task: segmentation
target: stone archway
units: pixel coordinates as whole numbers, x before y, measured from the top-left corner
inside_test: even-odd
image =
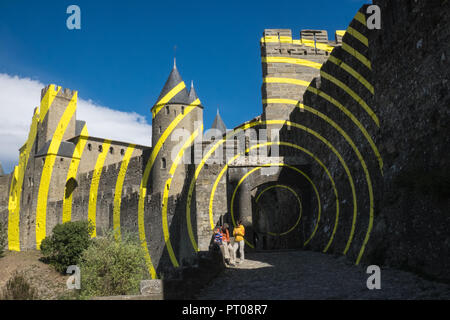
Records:
[[[303,230],[301,227],[301,220],[306,203],[306,197],[307,191],[297,186],[282,184],[275,182],[270,182],[258,186],[252,190],[252,214],[253,236],[253,242],[257,250],[268,250],[297,249],[302,247],[303,239]]]
[[[295,170],[309,172],[309,164],[305,161],[283,159],[284,161],[277,162],[271,161],[267,163],[282,163],[283,165],[266,168],[255,165],[233,165],[228,168],[228,192],[229,196],[228,205],[231,216],[227,220],[236,222],[241,219],[246,229],[246,239],[256,250],[265,250],[297,249],[303,247],[305,235],[300,217],[300,207],[304,216],[310,212],[310,205],[311,190],[308,182],[301,174],[296,174]]]

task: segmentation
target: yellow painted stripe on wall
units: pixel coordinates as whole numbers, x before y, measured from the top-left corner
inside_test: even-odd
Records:
[[[20,216],[15,215],[15,211],[17,204],[17,189],[18,179],[17,181],[19,167],[15,165],[11,179],[10,190],[9,189],[8,210],[8,249],[11,251],[20,251],[20,235],[19,220]]]
[[[40,108],[39,112],[40,116],[40,121],[43,121],[49,110],[54,100],[61,89],[60,85],[56,87],[55,85],[51,84],[47,90],[44,96],[41,100],[40,104]]]
[[[71,178],[76,179],[77,173],[88,137],[88,132],[87,127],[88,126],[84,125],[78,141],[75,147],[72,157],[71,164],[70,164],[66,180],[66,184]],[[71,193],[69,197],[66,198],[66,196],[64,193],[63,202],[63,206],[62,223],[71,221],[73,194]]]
[[[194,250],[198,251],[197,244],[193,236],[190,215],[190,210],[192,195],[195,185],[197,179],[203,166],[207,160],[216,149],[228,139],[242,131],[257,125],[272,124],[289,125],[301,129],[314,135],[322,141],[335,153],[345,170],[352,190],[354,210],[354,216],[356,216],[357,208],[356,193],[355,188],[351,174],[344,160],[337,150],[324,138],[319,134],[314,131],[299,124],[284,120],[270,120],[266,121],[254,121],[247,124],[228,133],[224,139],[218,141],[208,152],[204,157],[197,168],[194,177],[191,181],[186,208],[186,213],[188,229],[191,240]],[[214,227],[212,216],[212,199],[220,177],[224,174],[225,170],[223,170],[218,176],[211,192],[209,209],[211,228]],[[328,244],[324,250],[327,251],[332,242],[337,228],[337,224],[339,216],[337,190],[335,190],[337,209],[335,224],[332,235]],[[295,145],[294,147],[301,148],[301,147]],[[311,111],[310,107],[307,111]],[[333,181],[331,177],[329,178]],[[326,171],[326,167],[324,167]]]
[[[286,63],[299,65],[309,67],[316,69],[321,69],[319,68],[323,65],[322,64],[315,62],[303,59],[298,58],[280,57],[262,57],[262,62],[265,63]]]
[[[358,119],[344,106],[338,101],[324,92],[312,87],[308,87],[307,90],[325,99],[331,103],[347,115],[352,121],[360,130],[363,134],[370,145],[378,161],[381,173],[383,174],[383,161],[378,149],[375,144],[370,135]]]
[[[329,52],[333,51],[334,47],[324,43],[318,42],[314,42],[314,40],[305,39],[301,39],[301,44],[306,46],[319,49],[325,51]]]
[[[163,232],[167,251],[168,251],[172,263],[175,267],[179,267],[179,264],[177,260],[170,240],[170,236],[168,223],[167,214],[168,199],[172,180],[172,178],[168,178],[166,182],[163,194],[162,211],[162,220]],[[192,133],[190,137],[186,140],[182,147],[179,151],[169,171],[169,176],[173,177],[179,164],[183,158],[186,149],[190,147],[200,132],[198,131],[202,132],[203,128],[200,130],[196,130]]]
[[[345,63],[339,59],[333,56],[330,56],[328,60],[329,61],[335,64],[347,72],[360,82],[373,94],[374,94],[374,87],[360,74],[355,70]]]
[[[354,18],[356,20],[365,26],[366,26],[366,18],[364,14],[360,12],[357,12]]]
[[[77,92],[75,92],[72,97],[62,116],[54,133],[48,150],[41,176],[37,201],[36,218],[36,245],[39,251],[41,243],[46,236],[46,219],[48,195],[52,174],[53,168],[61,142],[68,125],[76,110],[77,102]]]
[[[35,143],[37,133],[37,129],[39,121],[39,111],[36,107],[33,117],[25,147],[19,156],[19,164],[15,167],[13,179],[11,185],[11,189],[10,198],[8,206],[9,215],[8,216],[8,248],[12,251],[20,251],[20,207],[22,196],[24,177],[27,167],[29,158],[32,148]]]
[[[315,46],[313,40],[305,39],[300,40],[298,39],[293,39],[289,37],[284,37],[284,39],[277,39],[279,38],[275,36],[271,36],[269,37],[262,37],[261,39],[261,43],[289,43],[297,45],[303,45],[309,47],[316,48],[325,51],[331,52],[334,48],[334,47],[324,43],[316,42]]]
[[[379,128],[379,126],[380,126],[378,117],[376,115],[373,111],[362,98],[357,95],[357,94],[341,81],[334,77],[323,71],[321,71],[321,76],[325,79],[329,80],[342,89],[354,99],[357,103],[361,105],[361,106],[373,120]]]
[[[183,118],[185,117],[198,106],[200,105],[200,100],[198,99],[191,104],[186,108],[184,114],[180,114],[172,121],[168,127],[163,133],[153,148],[149,159],[147,163],[141,180],[139,196],[138,211],[138,225],[140,241],[143,248],[145,252],[145,257],[147,266],[152,279],[155,279],[157,275],[153,265],[151,259],[148,249],[145,232],[145,223],[144,219],[145,207],[145,198],[147,194],[147,185],[150,173],[152,169],[157,156],[165,141]]]
[[[305,86],[305,87],[309,86],[310,82],[309,82],[302,80],[291,78],[270,77],[265,77],[263,80],[264,83],[281,83],[292,84],[301,86]]]
[[[326,121],[338,131],[342,135],[352,148],[361,164],[362,167],[365,174],[368,190],[369,198],[369,224],[364,241],[357,259],[356,264],[359,264],[370,236],[373,225],[373,217],[374,210],[373,191],[372,184],[369,172],[366,164],[359,150],[353,141],[343,129],[329,117],[315,109],[304,105],[305,110],[314,114]],[[352,225],[350,235],[345,249],[344,250],[343,254],[347,253],[354,236],[354,234],[356,227],[356,219],[357,215],[356,206],[356,195],[353,180],[352,178],[351,179],[352,192],[354,193],[354,209]],[[340,155],[330,143],[318,134],[314,134],[313,130],[309,129],[308,132],[312,133],[329,146],[341,161],[348,176],[351,177],[349,169]],[[302,127],[296,123],[286,122],[298,128]]]
[[[302,207],[302,203],[300,197],[297,192],[290,187],[286,185],[278,184],[274,185],[272,185],[262,190],[256,198],[255,201],[257,203],[262,195],[269,190],[276,188],[279,188],[289,190],[296,198],[299,205],[299,216],[296,221],[294,225],[289,229],[286,231],[281,233],[267,232],[267,234],[274,236],[282,236],[287,234],[291,232],[297,227],[300,222],[302,215],[303,208]]]
[[[103,166],[110,148],[111,140],[105,139],[102,145],[102,151],[98,156],[94,170],[90,188],[90,193],[88,209],[88,219],[92,224],[94,228],[91,237],[94,238],[97,236],[96,229],[97,229],[96,220],[96,211],[97,205],[98,189],[102,172]]]
[[[346,31],[344,30],[337,30],[336,33],[337,35],[343,37],[344,36]]]
[[[182,81],[172,89],[162,98],[157,102],[152,110],[153,118],[155,117],[164,106],[167,103],[174,97],[182,90],[185,88],[185,83]]]
[[[352,47],[346,43],[343,42],[342,45],[343,50],[344,50],[353,56],[357,59],[363,64],[370,70],[372,69],[370,60],[356,50]]]
[[[131,157],[135,148],[135,144],[130,144],[127,149],[123,158],[116,182],[114,197],[113,216],[113,222],[114,234],[117,240],[121,237],[120,222],[121,203],[123,186],[126,174]]]
[[[366,46],[369,47],[368,38],[363,35],[355,29],[349,26],[347,30],[347,32],[355,38],[357,39]]]
[[[247,177],[255,171],[259,170],[263,167],[270,166],[276,166],[287,167],[301,174],[309,181],[312,186],[317,198],[318,204],[318,214],[314,229],[312,233],[308,239],[304,243],[304,247],[312,240],[316,233],[320,222],[322,209],[320,197],[318,190],[316,186],[309,176],[301,170],[293,166],[287,164],[281,163],[275,163],[273,164],[265,164],[258,167],[254,168],[245,174],[237,184],[232,195],[231,202],[231,216],[233,225],[236,226],[236,223],[234,217],[234,212],[233,205],[236,194],[239,187]],[[254,248],[254,246],[245,239],[244,240],[249,247]],[[260,146],[256,145],[246,150],[258,148]]]
[[[297,105],[301,106],[301,105],[300,101],[292,99],[278,99],[275,98],[271,99],[263,99],[263,104],[282,104]]]

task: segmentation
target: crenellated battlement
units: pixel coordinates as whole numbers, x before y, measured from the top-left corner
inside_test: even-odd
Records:
[[[41,90],[41,101],[46,94],[48,90],[52,90],[56,93],[60,88],[60,91],[58,95],[58,97],[65,98],[70,100],[77,92],[76,90],[72,90],[68,88],[63,88],[54,84],[49,84]]]
[[[335,41],[330,41],[328,38],[328,34],[326,30],[321,30],[305,29],[300,31],[300,39],[293,39],[291,29],[264,29],[263,36],[261,39],[261,47],[265,55],[287,54],[290,55],[326,55],[342,43],[342,36],[344,31],[339,30],[335,32]]]

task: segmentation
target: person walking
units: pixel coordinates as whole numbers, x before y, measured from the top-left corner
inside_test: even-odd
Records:
[[[231,245],[229,231],[229,225],[226,223],[223,224],[222,229],[223,240],[224,250],[228,252],[229,259],[225,261],[231,266],[235,266],[235,254],[233,246]]]
[[[240,259],[239,263],[240,263],[244,262],[245,258],[244,251],[244,244],[245,244],[244,240],[245,232],[245,228],[242,224],[242,220],[238,220],[238,225],[234,228],[233,233],[234,238],[235,236],[234,249],[234,254],[236,258],[236,253],[239,248]],[[236,263],[238,263],[237,260]]]

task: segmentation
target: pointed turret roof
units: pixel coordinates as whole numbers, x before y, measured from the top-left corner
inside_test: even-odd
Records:
[[[212,126],[211,128],[214,129],[216,129],[220,131],[224,134],[226,133],[226,127],[219,113],[219,111],[217,108],[217,113]]]
[[[191,87],[189,93],[188,99],[188,103],[191,104],[198,99],[199,99],[194,87],[193,82],[192,80],[191,83]],[[203,107],[200,101],[200,104],[197,106]]]
[[[160,108],[166,104],[170,103],[170,104],[174,103],[179,104],[188,104],[188,91],[187,91],[183,80],[176,66],[174,61],[174,66],[163,88],[157,101],[153,107],[152,110],[156,107],[156,114]]]

